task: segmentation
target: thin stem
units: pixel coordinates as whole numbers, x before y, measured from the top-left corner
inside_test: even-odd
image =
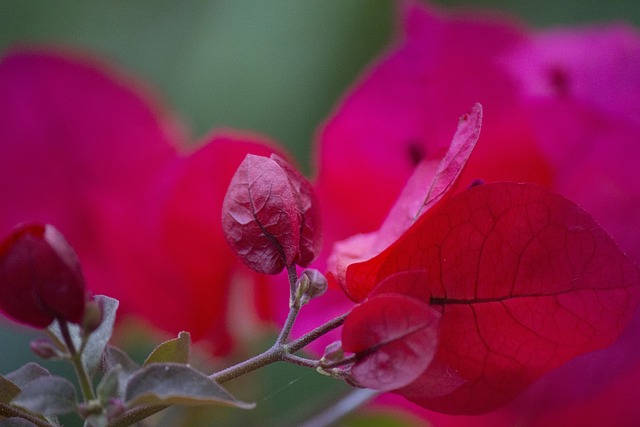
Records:
[[[58,319],[59,326],[67,348],[71,357],[71,361],[76,372],[83,396],[85,401],[95,400],[95,395],[87,372],[82,362],[82,353],[77,351],[70,335],[67,322],[62,320]]]
[[[147,406],[137,407],[130,410],[118,418],[109,423],[107,427],[127,427],[132,425],[171,406],[169,405],[159,405],[157,406]]]
[[[294,299],[289,311],[288,315],[276,341],[276,345],[284,344],[288,339],[296,319],[300,311],[301,307],[299,299]]]
[[[276,344],[266,351],[245,361],[210,375],[209,378],[220,384],[236,378],[277,361],[283,360],[283,351],[282,346]]]
[[[297,278],[297,273],[295,264],[294,264],[287,266],[287,270],[288,278],[290,289],[290,306],[292,306],[295,299],[296,291],[296,285],[298,277]]]
[[[23,410],[4,403],[0,403],[0,419],[5,418],[19,417],[28,421],[39,427],[57,427],[57,425],[48,422],[27,412]]]
[[[298,427],[327,427],[333,425],[338,421],[344,417],[368,402],[379,393],[378,391],[369,389],[356,389],[334,405],[312,418],[303,423]]]
[[[283,357],[282,361],[294,364],[296,365],[313,369],[320,367],[320,360],[310,359],[291,354],[285,353]]]

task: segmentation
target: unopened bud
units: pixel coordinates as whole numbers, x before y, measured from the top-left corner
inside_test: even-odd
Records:
[[[324,275],[317,270],[313,269],[307,269],[303,271],[297,283],[297,295],[299,295],[301,306],[307,303],[312,299],[320,296],[325,293],[328,287],[328,282]]]
[[[62,357],[62,355],[52,342],[45,338],[34,338],[30,343],[30,348],[33,353],[39,357],[46,360],[49,359]]]
[[[88,335],[95,331],[102,323],[103,319],[103,307],[102,300],[97,301],[96,299],[86,302],[84,316],[82,322],[82,328],[85,335]]]
[[[321,364],[327,364],[339,362],[344,359],[344,351],[342,347],[342,341],[336,341],[326,346],[324,353],[321,359]]]

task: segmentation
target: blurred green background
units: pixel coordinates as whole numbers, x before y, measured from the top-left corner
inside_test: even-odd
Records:
[[[286,146],[306,171],[310,171],[309,155],[315,131],[343,93],[372,59],[382,51],[391,39],[395,25],[395,3],[390,0],[301,0],[132,1],[126,0],[104,1],[0,0],[0,53],[15,44],[38,44],[70,46],[91,52],[134,74],[156,91],[167,108],[176,113],[195,142],[216,127],[229,127],[252,130],[268,136]],[[496,9],[514,15],[527,24],[539,28],[557,25],[596,23],[610,20],[625,21],[640,27],[640,6],[637,0],[537,0],[439,0],[442,7],[478,7]],[[6,373],[33,359],[28,350],[28,342],[33,333],[12,327],[0,321],[0,372]],[[286,383],[299,374],[280,381]]]
[[[283,144],[308,168],[309,147],[316,128],[364,66],[382,50],[390,39],[395,23],[395,3],[390,0],[299,0],[129,1],[96,1],[0,0],[0,51],[15,43],[43,43],[76,46],[96,53],[137,75],[156,89],[167,106],[177,112],[195,140],[220,125],[253,130],[269,136]],[[465,6],[499,9],[516,15],[523,21],[539,27],[624,19],[640,26],[640,7],[637,0],[537,0],[439,0],[446,7]]]

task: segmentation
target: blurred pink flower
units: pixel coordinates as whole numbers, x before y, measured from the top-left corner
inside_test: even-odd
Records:
[[[140,84],[97,61],[72,53],[28,49],[9,51],[0,63],[0,180],[4,183],[0,196],[0,234],[5,235],[18,222],[33,221],[55,224],[78,253],[90,290],[121,299],[120,314],[135,313],[155,325],[173,333],[187,329],[198,339],[208,338],[216,354],[230,350],[231,338],[227,329],[227,305],[231,279],[243,269],[224,242],[220,222],[221,203],[232,175],[247,152],[268,155],[275,150],[253,136],[236,134],[213,135],[195,152],[190,153],[173,117],[161,110]]]

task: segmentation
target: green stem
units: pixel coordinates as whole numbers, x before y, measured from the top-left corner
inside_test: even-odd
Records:
[[[82,353],[77,351],[70,335],[67,322],[62,320],[58,320],[59,326],[66,345],[80,385],[83,397],[85,402],[96,399],[88,374],[82,362]]]
[[[16,417],[24,419],[30,422],[39,427],[59,427],[55,424],[52,424],[23,410],[4,403],[0,403],[0,419],[5,418],[9,418]]]

